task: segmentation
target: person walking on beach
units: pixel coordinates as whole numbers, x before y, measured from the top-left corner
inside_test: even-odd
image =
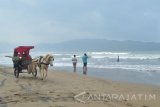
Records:
[[[77,59],[75,54],[74,57],[72,59],[73,67],[75,73],[76,71]]]
[[[83,74],[86,75],[87,73],[87,61],[88,57],[86,53],[85,52],[82,58],[83,64]]]

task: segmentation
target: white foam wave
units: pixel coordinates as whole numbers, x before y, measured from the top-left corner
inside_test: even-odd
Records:
[[[91,52],[92,55],[103,55],[101,54],[106,55],[126,55],[130,53],[124,52]]]
[[[89,59],[88,67],[95,68],[115,68],[126,69],[130,69],[142,71],[146,71],[150,70],[151,71],[156,70],[160,70],[159,64],[160,62],[160,56],[157,52],[156,54],[142,53],[118,52],[91,52],[90,54],[88,53],[91,57]],[[63,67],[63,66],[68,67],[72,67],[72,60],[73,54],[67,53],[58,53],[48,52],[49,53],[53,53],[53,54],[55,57],[54,66]],[[12,65],[13,63],[11,58],[4,57],[7,55],[12,55],[12,53],[3,53],[0,55],[1,61],[0,59],[0,64],[7,65]],[[77,53],[78,62],[77,67],[81,67],[83,66],[81,57],[82,57],[83,54],[79,53]],[[31,56],[34,57],[45,54],[46,52],[33,52],[32,51]],[[121,56],[120,57],[120,63],[118,64],[116,63],[117,55]],[[135,65],[132,65],[133,64]]]
[[[91,58],[99,59],[108,57],[106,56],[92,56]]]

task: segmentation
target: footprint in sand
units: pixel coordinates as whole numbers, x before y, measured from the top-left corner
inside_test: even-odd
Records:
[[[1,97],[0,98],[0,107],[7,107],[6,103],[3,101]]]
[[[133,105],[131,103],[127,103],[126,105],[132,107]]]
[[[149,107],[145,105],[144,105],[141,107]]]
[[[8,79],[3,79],[1,82],[0,87],[4,86],[5,85],[5,81]]]
[[[16,78],[15,82],[18,83],[19,82],[19,78]]]
[[[21,84],[19,84],[20,88],[23,90],[25,90],[25,86]]]

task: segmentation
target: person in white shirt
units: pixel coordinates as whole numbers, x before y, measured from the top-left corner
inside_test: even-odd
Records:
[[[75,54],[74,57],[72,59],[73,67],[75,73],[76,71],[77,59]]]

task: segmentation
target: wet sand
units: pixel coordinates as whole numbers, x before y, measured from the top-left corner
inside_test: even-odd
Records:
[[[115,82],[110,80],[106,80],[80,75],[76,73],[71,73],[63,71],[60,72],[56,71],[49,72],[47,79],[42,81],[38,72],[38,78],[34,78],[31,74],[22,73],[18,79],[14,77],[12,68],[2,68],[1,66],[0,71],[0,107],[27,107],[31,106],[46,107],[98,107],[160,107],[160,87],[156,86],[150,86],[140,84],[136,84],[124,82]],[[137,95],[142,95],[140,99]],[[121,98],[123,94],[124,98]],[[149,95],[151,96],[149,100]],[[130,95],[130,97],[126,96]]]

